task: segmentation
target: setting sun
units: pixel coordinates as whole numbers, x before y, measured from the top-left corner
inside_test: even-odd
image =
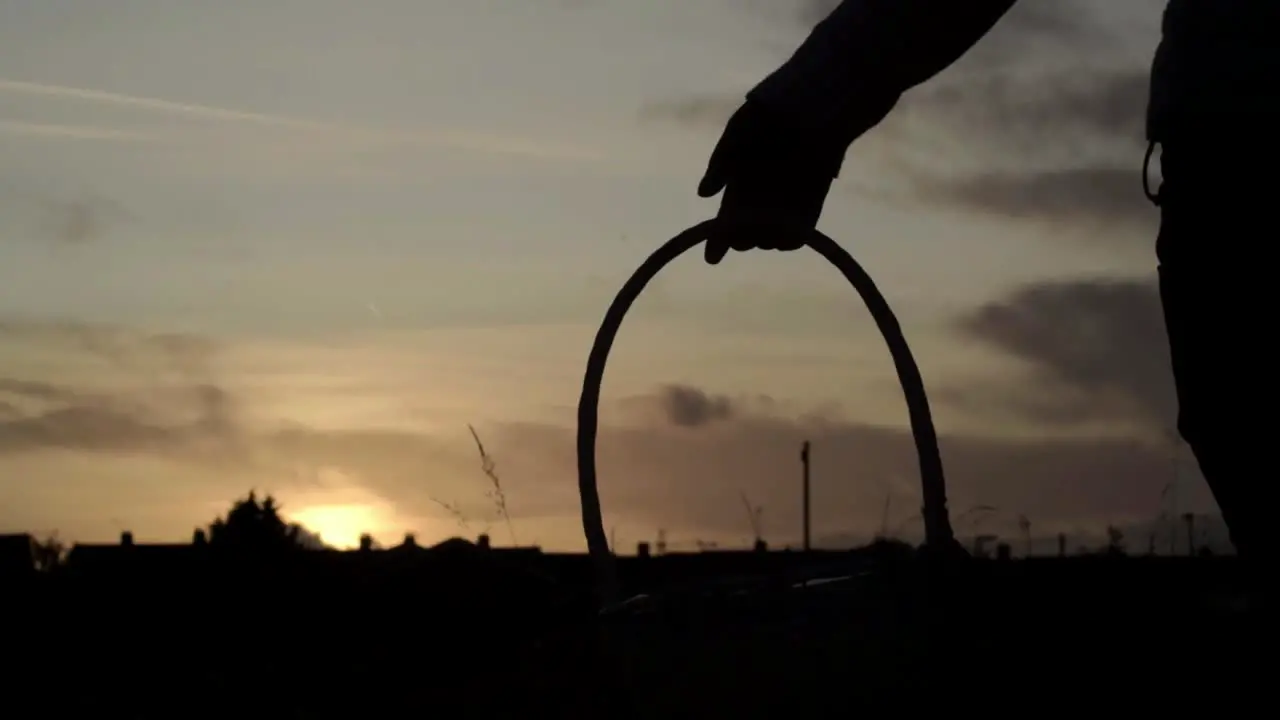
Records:
[[[333,504],[309,506],[291,513],[291,518],[319,536],[325,544],[338,549],[358,548],[360,536],[365,533],[376,535],[383,527],[384,517],[376,506],[364,504]]]

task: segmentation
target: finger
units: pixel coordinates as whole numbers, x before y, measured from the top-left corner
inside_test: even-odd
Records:
[[[708,265],[718,265],[727,255],[729,248],[727,244],[720,242],[714,242],[709,240],[705,245],[705,260]]]
[[[708,162],[708,166],[698,186],[697,192],[700,197],[709,198],[721,192],[727,184],[727,175],[723,167],[724,163],[718,156],[720,152],[718,147]]]
[[[706,170],[698,188],[698,195],[705,198],[713,197],[726,187],[730,173],[729,169],[738,143],[737,139],[740,133],[741,117],[736,113],[728,122],[710,156]]]
[[[740,209],[736,207],[739,194],[734,185],[726,189],[721,201],[720,208],[716,221],[711,224],[708,230],[705,248],[706,263],[714,265],[722,261],[730,251],[745,251],[751,249],[752,238],[746,233]]]
[[[751,202],[751,193],[735,181],[729,184],[723,194],[716,222],[713,227],[717,245],[728,251],[747,251],[755,248],[758,239],[756,229],[758,222],[758,214]]]
[[[728,238],[720,228],[719,224],[714,224],[709,231],[704,246],[704,258],[708,265],[717,265],[725,258],[730,249]]]

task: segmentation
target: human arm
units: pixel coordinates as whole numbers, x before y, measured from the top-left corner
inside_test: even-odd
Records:
[[[846,145],[882,119],[905,91],[930,79],[959,59],[995,26],[1017,0],[845,0],[826,18],[818,24],[790,59],[748,93],[748,100],[765,106],[801,129],[829,135]]]
[[[724,192],[717,223],[706,243],[706,261],[715,265],[732,249],[797,249],[818,221],[833,179],[838,175],[848,145],[887,116],[904,92],[941,72],[981,39],[1017,0],[844,0],[811,34],[790,59],[749,93],[746,102],[731,118],[713,152],[697,192],[704,198]]]

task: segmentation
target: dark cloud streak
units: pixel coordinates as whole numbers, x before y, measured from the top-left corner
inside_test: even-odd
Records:
[[[1001,68],[958,82],[925,85],[912,91],[898,116],[923,115],[951,129],[974,135],[985,135],[1005,147],[1039,148],[1042,155],[1068,144],[1084,141],[1115,141],[1130,147],[1140,147],[1145,125],[1145,103],[1148,90],[1148,80],[1145,70],[1134,69],[1114,72],[1090,71],[1087,67],[1064,71],[1040,72],[1027,76]]]
[[[78,449],[119,452],[213,452],[213,456],[233,457],[239,431],[238,407],[230,392],[219,382],[214,361],[218,346],[207,338],[181,333],[146,333],[123,327],[73,322],[22,320],[0,320],[0,340],[11,346],[68,350],[85,361],[97,361],[125,374],[127,389],[117,388],[110,393],[66,383],[22,378],[0,378],[0,394],[43,405],[37,409],[10,404],[13,411],[0,421],[0,454],[55,449]]]
[[[701,389],[682,385],[666,385],[661,390],[659,396],[664,415],[671,424],[680,427],[697,427],[732,418],[738,410],[728,397],[709,394]]]
[[[1149,231],[1157,223],[1158,212],[1142,193],[1140,171],[1130,168],[1086,166],[1081,168],[1055,169],[1036,173],[996,171],[970,174],[960,179],[917,178],[915,188],[921,199],[963,206],[1014,219],[1044,223],[1050,228],[1071,227],[1078,230],[1090,230],[1109,235],[1117,226]]]
[[[1017,396],[1009,397],[1008,390],[987,392],[970,390],[965,396],[990,402],[996,397],[1039,423],[1067,424],[1109,420],[1128,420],[1146,425],[1158,434],[1172,427],[1176,414],[1176,401],[1159,296],[1155,282],[1123,279],[1082,279],[1028,285],[1001,299],[958,317],[957,327],[966,337],[978,340],[1029,364],[1034,382],[1016,385]]]

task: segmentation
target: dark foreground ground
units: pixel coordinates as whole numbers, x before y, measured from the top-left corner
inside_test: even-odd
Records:
[[[315,587],[290,578],[264,576],[240,585],[60,582],[10,593],[5,690],[8,717],[335,717],[353,718],[448,717],[796,717],[941,711],[1045,716],[1078,707],[1109,712],[1182,710],[1232,712],[1264,707],[1272,666],[1271,623],[1225,606],[1242,593],[1234,559],[1088,558],[974,562],[946,571],[903,560],[662,588],[603,618],[591,612],[583,592],[561,588],[512,590],[373,586]],[[804,577],[843,578],[797,587]]]

